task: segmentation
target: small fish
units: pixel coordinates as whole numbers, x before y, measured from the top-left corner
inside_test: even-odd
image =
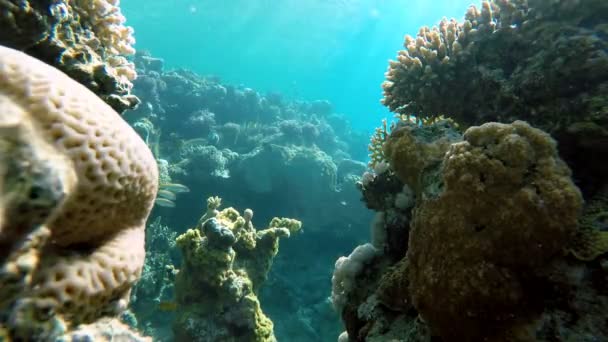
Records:
[[[175,203],[168,199],[159,197],[155,199],[155,204],[162,207],[166,207],[173,208],[175,207]]]
[[[208,136],[208,140],[212,145],[216,145],[218,144],[220,140],[220,135],[215,132],[210,132]]]
[[[175,193],[165,189],[159,189],[157,195],[161,198],[162,198],[174,201],[175,199],[176,201],[176,197]]]
[[[194,138],[196,139],[191,139],[183,142],[183,146],[185,147],[189,147],[197,145],[207,145],[207,140],[203,138]]]
[[[173,301],[163,301],[159,303],[158,308],[162,311],[175,311],[177,308],[177,303]]]
[[[175,193],[183,193],[188,192],[191,190],[189,188],[184,185],[176,183],[167,183],[165,184],[161,184],[161,189],[169,191]]]

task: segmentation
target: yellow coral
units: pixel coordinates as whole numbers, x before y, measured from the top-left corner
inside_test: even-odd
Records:
[[[582,195],[570,178],[571,173],[566,164],[559,158],[555,141],[547,134],[520,121],[510,124],[490,123],[468,129],[464,135],[465,140],[451,145],[443,160],[439,182],[443,182],[442,190],[437,197],[422,201],[414,211],[408,249],[410,290],[415,307],[434,330],[444,337],[462,340],[492,339],[522,315],[527,314],[534,296],[530,291],[529,278],[520,276],[546,265],[562,252],[577,229],[577,222],[582,206]]]
[[[287,218],[282,218],[274,217],[271,221],[269,225],[269,228],[287,228],[290,233],[294,233],[300,230],[302,226],[302,222],[298,220]]]
[[[424,170],[431,166],[440,162],[452,143],[461,139],[451,122],[447,121],[439,121],[427,126],[420,126],[416,124],[402,122],[397,128],[393,129],[391,133],[383,147],[384,153],[392,169],[400,180],[412,188],[418,194],[422,189],[422,175]]]
[[[387,160],[385,156],[383,147],[386,140],[388,136],[387,125],[386,119],[382,121],[382,126],[375,129],[375,131],[370,140],[370,144],[368,146],[370,161],[368,165],[371,169],[375,169],[376,165],[382,162],[386,162]]]
[[[228,208],[218,211],[221,201],[220,197],[210,197],[207,201],[207,212],[199,221],[199,229],[191,229],[177,238],[177,244],[182,251],[184,258],[181,270],[176,278],[177,318],[174,331],[178,340],[192,340],[204,333],[204,339],[222,340],[275,341],[272,321],[266,317],[262,311],[256,295],[261,285],[265,281],[273,260],[278,251],[279,238],[288,237],[291,231],[296,232],[301,226],[300,221],[283,218],[274,218],[267,229],[257,231],[252,225],[253,211],[247,208],[242,216],[233,208]],[[190,328],[194,325],[199,326],[208,326],[214,328],[206,331]],[[230,313],[217,316],[218,312]],[[234,330],[235,325],[243,328]]]

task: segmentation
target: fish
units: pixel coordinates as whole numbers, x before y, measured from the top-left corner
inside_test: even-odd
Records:
[[[183,146],[186,147],[188,147],[196,145],[207,145],[207,139],[201,138],[194,138],[196,139],[191,139],[183,142]]]
[[[174,311],[176,310],[178,305],[176,302],[172,301],[163,301],[158,304],[158,306],[159,310],[164,311]]]
[[[159,189],[157,195],[158,196],[161,198],[167,199],[172,201],[176,200],[176,196],[175,193],[165,189]]]
[[[189,188],[184,185],[176,183],[167,183],[165,184],[161,184],[160,188],[161,187],[164,191],[165,190],[175,193],[183,193],[188,192],[191,190]]]
[[[173,208],[175,207],[175,203],[172,201],[168,199],[160,197],[157,197],[155,201],[155,204],[162,207],[166,207]]]

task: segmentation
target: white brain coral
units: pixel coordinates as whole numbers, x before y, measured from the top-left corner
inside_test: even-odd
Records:
[[[0,47],[0,84],[2,92],[25,110],[27,120],[35,124],[38,134],[71,160],[78,179],[75,191],[70,194],[63,211],[54,221],[49,223],[55,242],[60,245],[92,242],[122,230],[124,226],[141,226],[145,221],[157,188],[157,165],[147,146],[136,133],[119,115],[87,89],[54,68],[16,51]]]
[[[356,287],[355,278],[374,257],[377,256],[379,251],[371,243],[365,243],[367,244],[357,246],[348,257],[340,257],[336,262],[334,272],[332,278],[332,293],[331,297],[332,303],[337,312],[341,312],[344,307],[347,303],[349,293]]]
[[[144,259],[144,234],[145,224],[154,202],[158,184],[158,169],[153,155],[134,130],[109,106],[87,89],[58,70],[20,52],[0,46],[0,108],[20,108],[10,113],[18,113],[19,126],[33,136],[29,143],[36,150],[36,141],[43,141],[44,145],[65,158],[57,160],[56,170],[63,170],[74,179],[62,204],[44,225],[51,231],[50,240],[42,253],[40,264],[33,276],[32,289],[27,295],[31,300],[52,299],[57,304],[56,312],[78,321],[93,321],[122,300],[127,300],[131,286],[139,277]],[[10,225],[10,217],[1,219],[2,225]],[[7,118],[0,112],[0,124]]]

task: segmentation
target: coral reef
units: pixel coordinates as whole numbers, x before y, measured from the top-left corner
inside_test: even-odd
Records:
[[[161,60],[144,51],[138,51],[134,59],[139,72],[133,91],[143,102],[136,110],[126,112],[124,116],[146,140],[156,156],[160,169],[161,189],[154,214],[162,215],[164,224],[181,233],[183,228],[193,225],[186,212],[201,211],[200,194],[221,194],[225,203],[235,207],[243,207],[251,203],[261,203],[256,209],[256,217],[269,221],[276,212],[306,221],[306,232],[296,241],[285,241],[289,246],[278,255],[259,296],[264,305],[264,311],[275,321],[275,334],[278,339],[324,340],[331,339],[339,332],[339,320],[333,313],[326,294],[330,289],[331,268],[337,255],[333,248],[322,248],[325,244],[335,246],[341,253],[355,247],[367,231],[367,222],[373,217],[361,202],[356,185],[366,168],[365,134],[354,132],[345,116],[334,112],[328,101],[305,102],[292,100],[275,93],[261,94],[248,88],[226,84],[215,78],[202,76],[186,70],[165,70]],[[185,183],[191,191],[173,196],[165,194],[163,183]],[[141,326],[146,327],[163,320],[164,312],[152,317],[139,314],[143,306],[134,308]],[[143,291],[137,297],[137,302],[153,303],[157,295]],[[313,263],[307,262],[313,243],[317,257]],[[148,254],[164,253],[153,246]],[[286,316],[286,310],[298,314]],[[317,247],[317,241],[325,242]]]
[[[407,121],[394,124],[384,145],[390,168],[363,178],[360,187],[370,207],[379,212],[372,226],[372,246],[378,250],[373,262],[351,267],[349,263],[337,262],[335,274],[342,278],[347,269],[352,269],[347,292],[335,287],[333,295],[347,331],[343,337],[353,341],[399,339],[429,341],[433,337],[445,340],[477,341],[481,340],[514,341],[569,339],[606,338],[608,332],[601,320],[606,314],[608,298],[603,285],[607,278],[605,232],[605,196],[599,196],[583,206],[582,194],[572,181],[569,167],[559,158],[556,142],[547,134],[521,121],[510,124],[491,123],[470,127],[460,139],[449,122],[439,121],[429,125],[417,125]],[[436,149],[420,148],[420,154],[410,152],[422,142],[431,144],[435,141],[447,141],[438,155]],[[418,168],[421,162],[442,155],[438,163]],[[397,192],[400,184],[394,177],[406,184],[402,193]],[[401,244],[391,243],[401,236]],[[427,137],[427,142],[412,137]]]
[[[405,49],[399,52],[396,61],[391,61],[386,76],[383,103],[391,110],[400,114],[429,118],[446,115],[465,127],[492,121],[507,123],[517,120],[524,120],[552,135],[560,145],[560,154],[573,170],[577,183],[585,194],[591,195],[604,184],[608,166],[605,161],[587,162],[595,155],[608,154],[607,108],[608,50],[607,30],[604,19],[608,14],[608,3],[601,0],[576,1],[512,0],[482,1],[481,8],[471,6],[462,22],[444,19],[435,28],[422,27],[416,37],[405,36]]]
[[[410,292],[414,305],[431,328],[442,336],[452,336],[464,340],[487,338],[536,314],[534,307],[542,307],[542,297],[538,292],[534,274],[564,249],[577,227],[577,222],[582,206],[581,194],[571,181],[569,168],[558,158],[555,143],[547,134],[518,121],[510,125],[494,123],[469,128],[465,133],[463,142],[452,144],[442,164],[442,192],[418,205],[412,222],[408,249]],[[467,314],[461,315],[464,307]]]
[[[118,6],[119,2],[115,0],[86,0],[32,1],[2,0],[0,6],[3,14],[0,18],[0,25],[3,29],[0,33],[0,44],[21,50],[30,55],[58,68],[94,92],[119,113],[138,104],[139,100],[131,94],[132,82],[136,77],[135,65],[125,58],[134,53],[133,29],[124,25],[125,19]]]
[[[408,122],[399,121],[396,126],[392,128],[389,139],[382,145],[383,153],[391,168],[403,183],[411,187],[416,193],[420,195],[423,189],[427,187],[428,179],[424,179],[424,174],[433,173],[430,171],[437,168],[451,144],[460,140],[461,136],[457,129],[448,121],[440,121],[435,124],[419,127]]]
[[[174,324],[175,339],[179,341],[207,341],[211,340],[234,341],[275,341],[272,321],[264,315],[261,309],[257,294],[269,271],[274,257],[278,252],[279,239],[290,235],[301,229],[301,222],[284,218],[273,218],[265,230],[256,230],[252,223],[253,212],[249,209],[245,210],[242,216],[233,208],[228,208],[218,211],[221,201],[218,197],[208,198],[208,206],[206,214],[200,219],[197,228],[189,230],[177,238],[176,242],[183,255],[183,262],[176,279],[175,290],[177,305],[177,318]]]
[[[171,327],[174,317],[173,311],[159,310],[163,304],[171,302],[174,296],[174,285],[175,275],[177,271],[174,266],[180,263],[179,252],[174,241],[178,234],[162,223],[159,215],[146,226],[146,256],[141,277],[133,289],[131,295],[131,309],[138,319],[135,327],[158,340],[170,340],[172,335]]]
[[[148,337],[144,337],[133,331],[126,325],[115,319],[104,318],[92,324],[81,325],[75,330],[58,339],[57,342],[97,341],[102,342],[122,341],[127,342],[152,342],[152,338]]]
[[[332,279],[332,302],[335,309],[339,312],[341,312],[347,303],[348,293],[354,290],[356,283],[353,279],[363,271],[366,265],[371,263],[378,252],[378,250],[371,244],[367,243],[356,247],[348,257],[341,257],[336,261],[334,273]]]
[[[579,229],[574,237],[574,242],[569,245],[568,249],[577,259],[588,261],[596,259],[599,256],[608,252],[608,189],[606,189],[586,203],[583,213],[579,221]]]
[[[608,336],[602,317],[606,315],[608,300],[604,285],[607,279],[606,190],[606,162],[590,157],[607,152],[605,96],[607,64],[605,30],[600,13],[608,14],[606,3],[592,0],[582,6],[576,1],[483,1],[480,10],[471,5],[463,22],[443,19],[436,28],[423,27],[415,38],[405,36],[405,48],[390,65],[384,85],[384,104],[397,114],[398,123],[379,128],[371,141],[372,170],[363,175],[358,186],[368,207],[378,212],[372,224],[371,246],[379,249],[371,263],[350,267],[349,289],[335,286],[333,295],[346,330],[338,340],[362,341],[407,340],[415,341],[446,340],[472,341],[601,340]],[[349,262],[336,263],[335,275],[342,277]],[[415,208],[409,211],[387,212],[387,208]]]
[[[358,341],[363,340],[380,341],[399,339],[415,340],[417,330],[415,322],[416,315],[411,306],[408,292],[399,292],[407,289],[408,280],[398,276],[404,272],[403,266],[394,266],[404,264],[403,259],[406,253],[413,208],[417,197],[409,186],[403,184],[388,167],[369,171],[358,184],[364,200],[370,209],[377,211],[370,230],[371,242],[357,247],[348,258],[342,257],[337,260],[332,281],[333,287],[331,296],[334,307],[342,319],[347,331],[339,336],[344,340]]]
[[[152,208],[158,185],[157,165],[149,149],[132,128],[108,105],[83,86],[56,69],[21,52],[0,46],[0,155],[1,165],[0,274],[0,327],[15,339],[36,340],[53,339],[81,323],[93,323],[103,316],[117,315],[126,309],[131,288],[140,275],[144,260],[144,235],[145,223]]]

